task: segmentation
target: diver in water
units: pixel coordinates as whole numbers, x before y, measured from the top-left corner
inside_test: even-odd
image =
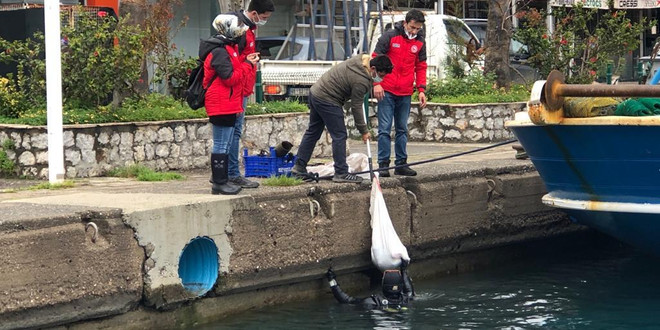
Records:
[[[402,261],[400,269],[387,270],[383,273],[382,282],[382,288],[383,296],[377,295],[372,295],[366,298],[358,298],[352,297],[342,291],[336,281],[336,276],[330,267],[327,272],[326,275],[334,297],[341,303],[361,305],[367,308],[394,310],[405,310],[412,300],[415,294],[411,279],[407,273],[408,262],[402,259]]]

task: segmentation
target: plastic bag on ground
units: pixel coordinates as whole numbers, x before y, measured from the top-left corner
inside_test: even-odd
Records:
[[[394,228],[386,206],[377,173],[372,183],[370,212],[371,214],[372,239],[371,254],[372,261],[376,267],[383,271],[390,269],[395,269],[399,267],[402,259],[411,261],[406,248],[400,240]]]
[[[366,154],[360,153],[352,153],[345,159],[349,167],[349,173],[353,173],[367,171],[369,170],[368,165],[368,158]],[[331,163],[321,165],[311,166],[307,166],[307,171],[311,173],[316,173],[320,176],[329,176],[334,175],[334,162],[329,162]],[[369,179],[369,173],[358,175],[365,179]]]

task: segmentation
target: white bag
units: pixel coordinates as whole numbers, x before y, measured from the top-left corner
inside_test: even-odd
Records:
[[[368,160],[367,155],[360,153],[352,153],[346,158],[346,162],[349,167],[349,173],[353,173],[367,171],[369,170],[368,165]],[[313,166],[308,166],[307,171],[311,173],[316,173],[320,176],[329,176],[334,175],[334,161],[326,164]],[[362,179],[369,179],[369,174],[367,173],[365,174],[358,175],[364,178]]]
[[[400,240],[392,224],[384,199],[378,177],[377,173],[372,183],[370,212],[371,214],[372,238],[371,257],[372,261],[376,267],[383,271],[390,269],[397,269],[401,263],[401,259],[408,261],[410,260],[407,250]]]

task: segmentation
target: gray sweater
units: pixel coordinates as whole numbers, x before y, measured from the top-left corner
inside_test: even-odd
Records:
[[[367,132],[363,109],[363,101],[364,97],[370,90],[373,84],[373,80],[369,71],[369,63],[371,56],[364,54],[356,55],[345,61],[336,65],[326,72],[322,76],[311,88],[311,92],[315,97],[327,102],[337,105],[341,107],[350,99],[350,104],[356,127],[362,135]]]

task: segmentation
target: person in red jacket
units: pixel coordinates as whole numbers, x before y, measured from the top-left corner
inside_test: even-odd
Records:
[[[414,92],[413,84],[419,92],[420,109],[426,105],[426,98],[425,93],[427,64],[426,45],[422,29],[425,21],[424,13],[414,8],[406,14],[405,21],[396,23],[394,28],[385,32],[379,39],[372,56],[384,54],[389,56],[394,66],[392,73],[388,75],[380,82],[374,81],[374,95],[378,101],[378,158],[379,168],[389,167],[391,150],[391,138],[390,134],[393,120],[395,128],[395,165],[402,166],[393,172],[398,175],[413,176],[417,173],[407,166],[407,149],[408,131],[407,122],[410,114],[411,96]],[[389,170],[379,170],[379,177],[390,177]]]
[[[199,52],[200,59],[204,59],[204,76],[203,85],[207,90],[205,97],[205,107],[209,120],[212,125],[213,145],[211,158],[212,180],[212,194],[237,194],[242,188],[228,182],[228,151],[231,144],[237,117],[243,114],[243,82],[253,70],[259,60],[257,55],[253,54],[243,59],[239,56],[238,41],[249,28],[233,15],[217,15],[212,24],[217,33],[214,37],[201,42]]]
[[[272,0],[251,0],[246,11],[231,12],[231,14],[236,16],[249,28],[238,43],[239,55],[243,59],[256,53],[256,37],[255,33],[258,26],[264,25],[270,17],[275,8]],[[257,188],[260,184],[247,179],[241,175],[239,168],[239,144],[244,126],[244,115],[240,114],[236,119],[232,141],[229,150],[229,178],[230,182],[243,188]],[[243,109],[247,104],[247,99],[249,95],[253,94],[256,80],[256,65],[244,81],[242,94],[243,96]]]

